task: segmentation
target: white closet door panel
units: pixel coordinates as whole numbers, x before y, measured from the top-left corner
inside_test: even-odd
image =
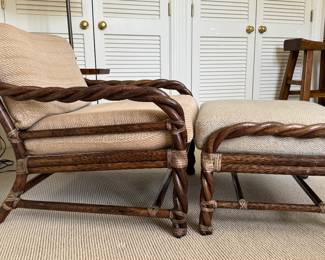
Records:
[[[192,87],[195,95],[201,103],[209,100],[224,99],[252,99],[252,83],[254,52],[254,38],[255,32],[250,34],[246,33],[246,26],[255,24],[255,0],[236,0],[232,1],[218,0],[194,0],[194,7],[195,12],[193,20],[193,80]]]
[[[254,82],[254,99],[274,99],[278,97],[289,53],[283,51],[283,41],[290,38],[309,38],[311,30],[310,14],[312,1],[308,0],[287,0],[283,1],[275,0],[262,0],[257,2],[257,27],[264,24],[268,30],[263,34],[257,32],[256,39],[255,71]],[[302,55],[300,55],[294,77],[296,79],[301,79],[301,69]]]
[[[11,24],[30,32],[55,34],[65,38],[68,40],[68,32],[65,0],[13,0],[11,1],[6,1],[5,16],[6,23]],[[92,5],[90,0],[71,0],[72,14],[75,50],[77,60],[80,67],[95,67],[94,50],[93,31],[90,26],[88,30],[81,30],[79,25],[81,20],[87,20],[90,24],[92,20]]]
[[[96,50],[97,66],[111,69],[110,75],[100,77],[104,78],[121,80],[126,79],[146,79],[169,78],[169,31],[168,0],[139,0],[135,1],[125,0],[99,0],[94,7],[95,21],[95,28]],[[96,25],[101,21],[106,21],[108,25],[107,30],[99,30]]]

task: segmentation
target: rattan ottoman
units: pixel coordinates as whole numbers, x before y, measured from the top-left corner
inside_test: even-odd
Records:
[[[248,101],[235,100],[231,101],[214,101],[205,103],[201,107],[196,124],[196,146],[202,150],[201,190],[200,201],[201,205],[200,222],[200,232],[204,235],[212,234],[212,220],[214,209],[219,208],[253,210],[274,210],[325,213],[324,203],[305,181],[304,177],[325,175],[325,108],[314,103],[299,101]],[[292,175],[297,184],[304,190],[311,200],[310,204],[297,204],[256,202],[246,200],[238,178],[238,173],[247,174],[259,174]],[[214,200],[214,183],[213,174],[215,173],[231,173],[236,193],[236,201]]]

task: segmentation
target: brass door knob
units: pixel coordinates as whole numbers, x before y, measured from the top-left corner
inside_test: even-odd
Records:
[[[246,32],[249,34],[255,31],[255,30],[254,26],[248,25],[246,28]]]
[[[261,25],[261,27],[260,25],[258,29],[259,33],[261,33],[262,34],[266,32],[267,31],[267,27],[263,25]]]
[[[80,23],[80,28],[83,30],[87,30],[89,27],[89,22],[85,20],[82,20]]]
[[[108,26],[106,22],[104,21],[102,21],[98,23],[98,28],[101,30],[105,30],[107,27]]]

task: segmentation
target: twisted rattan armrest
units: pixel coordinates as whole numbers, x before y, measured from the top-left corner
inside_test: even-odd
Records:
[[[8,97],[17,101],[36,100],[34,101],[45,102],[58,101],[66,103],[71,103],[77,101],[86,101],[91,102],[103,99],[116,101],[125,100],[131,100],[141,102],[153,102],[165,112],[168,116],[171,130],[175,133],[175,138],[178,139],[180,144],[187,139],[184,114],[183,110],[179,103],[172,99],[164,92],[156,88],[146,87],[142,87],[131,85],[112,84],[109,82],[104,82],[90,88],[84,87],[73,87],[69,88],[51,87],[44,88],[33,86],[18,86],[6,83],[0,82],[0,97]]]
[[[209,153],[215,153],[218,149],[222,142],[228,139],[238,138],[245,136],[271,136],[282,137],[305,138],[325,138],[325,123],[316,124],[312,125],[294,124],[285,124],[277,122],[264,122],[262,123],[248,122],[241,123],[222,128],[210,135],[205,145],[204,150]]]
[[[108,81],[102,80],[95,80],[85,79],[88,86],[91,87],[99,85],[97,84],[101,84],[105,83],[111,85],[109,86],[120,85],[132,86],[143,87],[148,87],[162,89],[175,90],[179,92],[179,94],[186,95],[192,95],[191,91],[187,89],[185,85],[179,81],[162,79],[152,80],[134,80],[122,81],[112,80]]]

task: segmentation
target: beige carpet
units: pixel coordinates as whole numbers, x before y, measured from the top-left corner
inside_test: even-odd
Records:
[[[217,210],[214,218],[215,228],[213,236],[203,237],[197,231],[198,224],[199,176],[190,177],[189,197],[190,195],[189,230],[188,235],[181,239],[172,238],[170,222],[166,220],[133,217],[27,210],[15,210],[0,227],[0,259],[8,260],[15,259],[128,259],[320,259],[325,259],[325,216],[317,214],[251,211],[245,212],[235,210]],[[151,171],[98,173],[66,174],[52,176],[24,196],[31,199],[91,203],[105,203],[131,205],[149,205],[166,172],[157,170]],[[253,176],[241,176],[244,190],[247,194],[248,199],[265,199],[269,201],[278,201],[284,198],[291,202],[309,201],[291,177]],[[218,175],[216,179],[219,198],[232,199],[234,195],[230,175]],[[13,175],[4,174],[0,176],[0,199],[4,197],[8,191],[13,179]],[[313,177],[308,180],[325,199],[325,178]],[[166,199],[170,201],[170,196]]]

